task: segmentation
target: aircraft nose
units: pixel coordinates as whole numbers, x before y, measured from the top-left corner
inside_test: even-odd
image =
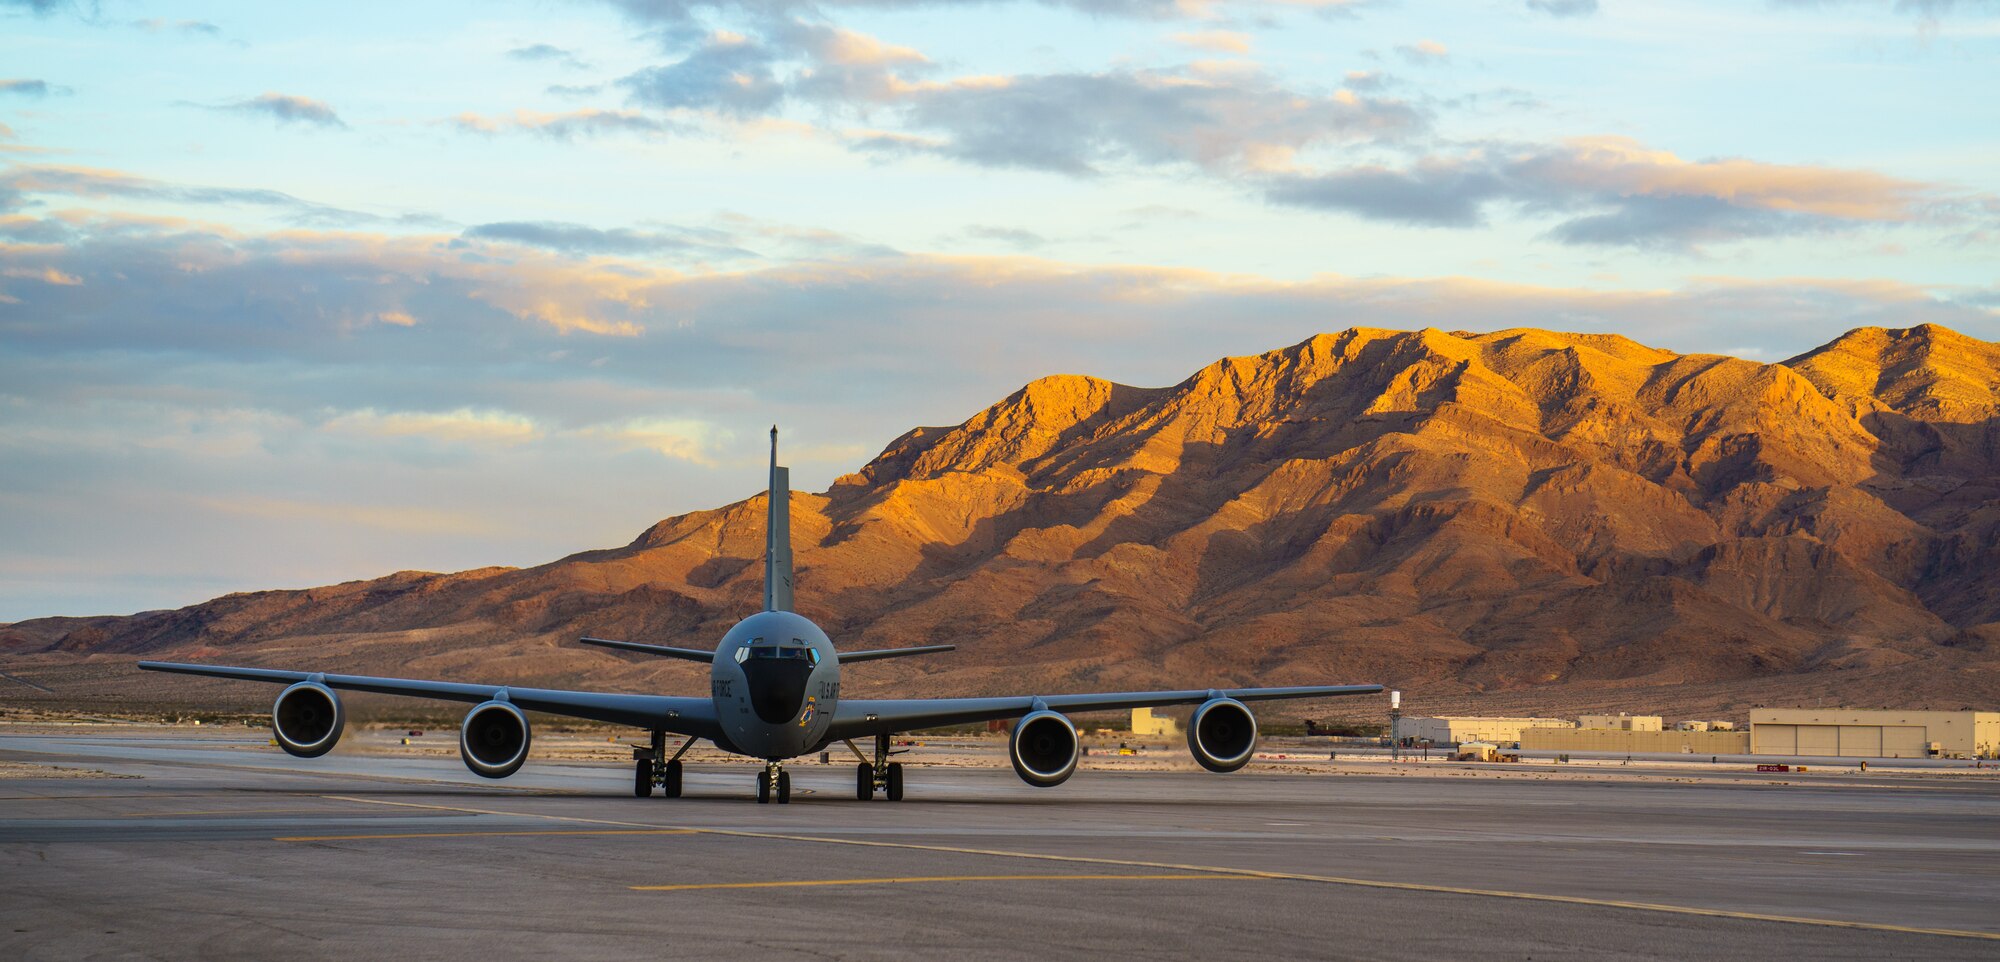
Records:
[[[745,662],[743,666],[753,709],[759,718],[770,724],[782,724],[793,720],[802,710],[814,665],[808,661],[789,659],[753,659]]]

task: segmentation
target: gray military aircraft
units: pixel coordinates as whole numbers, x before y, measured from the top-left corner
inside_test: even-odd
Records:
[[[879,793],[896,802],[904,797],[903,765],[890,760],[892,735],[923,729],[1014,718],[1008,750],[1015,772],[1030,785],[1052,788],[1075,772],[1081,752],[1077,728],[1064,713],[1194,704],[1186,738],[1195,761],[1212,772],[1235,772],[1251,759],[1257,739],[1257,722],[1245,702],[1377,693],[1380,684],[926,699],[842,699],[841,665],[953,650],[950,644],[839,653],[818,625],[794,612],[788,469],[777,464],[777,430],[772,429],[763,610],[735,624],[712,651],[586,637],[585,644],[711,664],[711,692],[706,698],[557,690],[185,663],[139,662],[141,669],[286,684],[273,705],[272,728],[277,745],[295,757],[314,758],[330,752],[342,734],[346,715],[336,691],[362,691],[475,703],[460,728],[461,757],[473,774],[496,779],[514,775],[527,759],[532,735],[528,711],[627,725],[651,732],[650,747],[635,747],[634,794],[645,798],[659,787],[668,798],[682,795],[682,756],[700,739],[725,751],[766,761],[757,781],[757,801],[790,801],[790,779],[782,763],[841,742],[857,757],[856,798],[867,801]],[[686,739],[670,757],[666,752],[669,733]],[[872,760],[853,742],[873,738]]]

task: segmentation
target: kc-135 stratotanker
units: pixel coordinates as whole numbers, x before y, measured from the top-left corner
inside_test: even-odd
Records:
[[[793,568],[790,542],[788,469],[777,464],[777,431],[772,429],[763,610],[735,624],[712,651],[592,638],[580,639],[585,644],[711,664],[711,690],[707,698],[573,691],[183,663],[139,662],[142,669],[287,684],[271,710],[274,739],[284,751],[303,759],[325,755],[340,739],[346,718],[337,690],[362,691],[475,703],[460,728],[460,755],[473,774],[496,779],[513,775],[525,763],[532,739],[528,710],[631,726],[650,732],[650,747],[635,748],[634,792],[638,797],[682,795],[682,757],[697,740],[708,740],[724,751],[766,761],[757,781],[757,801],[789,802],[791,783],[783,762],[842,742],[861,760],[856,769],[856,798],[904,798],[903,765],[890,760],[892,735],[930,728],[1015,718],[1008,744],[1013,768],[1026,783],[1045,788],[1063,783],[1075,772],[1081,751],[1077,728],[1064,712],[1195,705],[1186,733],[1195,762],[1215,773],[1233,772],[1251,760],[1257,739],[1257,721],[1245,702],[1377,693],[1379,684],[927,699],[842,699],[841,665],[953,650],[950,644],[839,653],[819,626],[793,611]],[[671,757],[666,750],[669,734],[686,737]],[[855,745],[856,739],[873,739],[872,760]]]

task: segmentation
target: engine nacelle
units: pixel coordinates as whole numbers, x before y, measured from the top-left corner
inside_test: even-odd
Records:
[[[1080,755],[1080,740],[1074,724],[1065,715],[1049,710],[1042,710],[1028,714],[1017,722],[1010,735],[1009,753],[1015,771],[1028,784],[1039,787],[1052,787],[1066,781],[1075,771]]]
[[[1211,772],[1228,773],[1243,768],[1253,756],[1257,738],[1257,725],[1253,713],[1242,703],[1232,698],[1218,697],[1205,702],[1193,712],[1187,732],[1189,748],[1196,762]]]
[[[312,758],[321,756],[332,750],[339,740],[344,728],[344,710],[336,693],[325,685],[308,681],[294,684],[283,690],[274,701],[272,716],[274,738],[282,749],[295,757]]]
[[[531,729],[526,715],[511,703],[500,701],[488,701],[478,705],[469,712],[461,726],[460,745],[462,759],[470,771],[483,777],[496,779],[508,777],[520,769],[528,756],[531,739]]]

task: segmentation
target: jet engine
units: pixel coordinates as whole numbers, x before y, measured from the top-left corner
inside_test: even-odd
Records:
[[[1015,771],[1028,784],[1039,787],[1052,787],[1065,781],[1075,772],[1080,754],[1080,742],[1077,730],[1071,721],[1062,714],[1047,709],[1030,713],[1017,722],[1010,735],[1009,753]]]
[[[531,739],[530,724],[524,713],[512,704],[502,701],[488,701],[478,705],[469,712],[461,728],[460,746],[462,759],[470,771],[483,777],[496,779],[508,777],[518,771],[527,758]]]
[[[1216,697],[1202,704],[1193,713],[1187,731],[1188,744],[1196,762],[1211,772],[1228,773],[1242,768],[1253,756],[1257,738],[1257,726],[1253,713],[1242,703],[1232,698]]]
[[[319,757],[332,750],[339,740],[344,728],[344,710],[335,692],[322,684],[306,681],[290,685],[277,696],[272,709],[273,734],[278,745],[289,754],[303,758]]]

